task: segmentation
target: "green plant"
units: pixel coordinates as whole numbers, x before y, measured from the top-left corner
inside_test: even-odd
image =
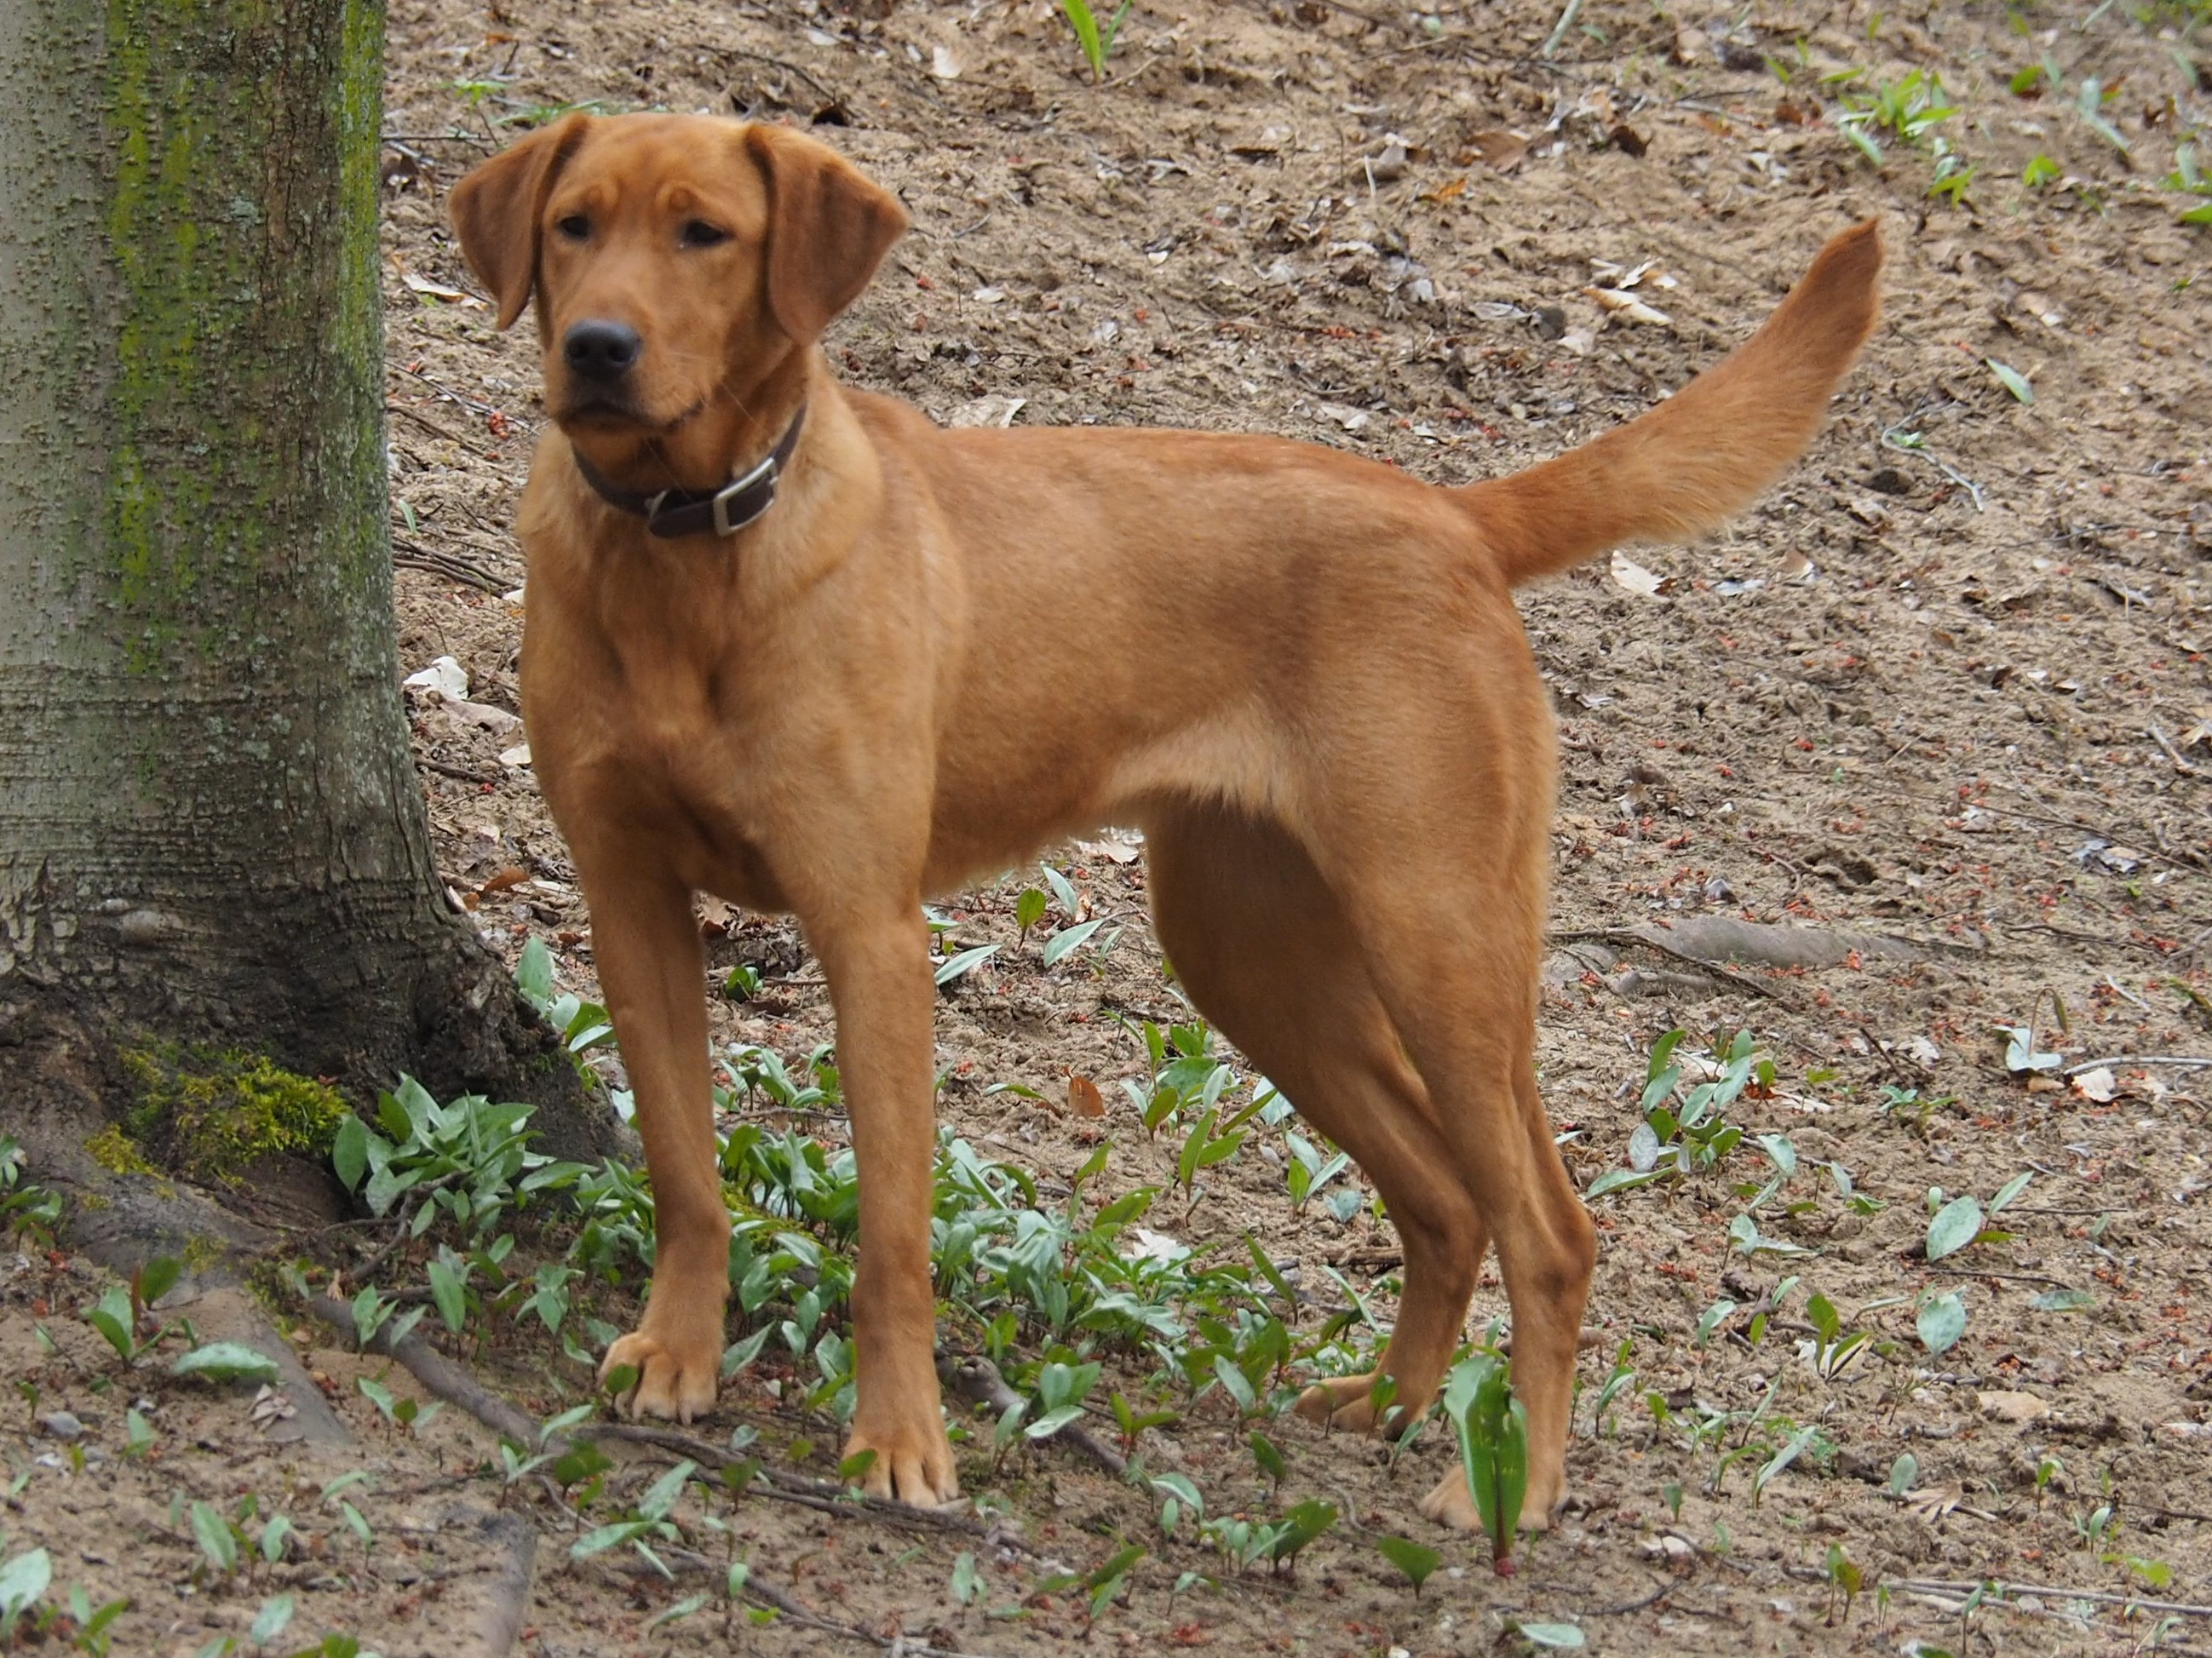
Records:
[[[2185,142],[2176,146],[2174,171],[2163,180],[2164,188],[2199,197],[2212,197],[2212,179],[2201,172],[2197,163],[2195,144]],[[2193,225],[2212,225],[2212,199],[2180,211],[2179,222]],[[4,1157],[4,1143],[0,1143],[0,1157]]]
[[[1528,1479],[1527,1415],[1522,1403],[1512,1395],[1504,1358],[1492,1350],[1477,1349],[1453,1368],[1441,1395],[1443,1412],[1456,1435],[1465,1472],[1482,1526],[1492,1543],[1493,1567],[1499,1576],[1512,1575],[1511,1555]]]
[[[1417,1598],[1425,1582],[1441,1564],[1442,1557],[1437,1551],[1401,1537],[1389,1536],[1378,1540],[1376,1546],[1379,1552],[1412,1582]]]
[[[10,1558],[0,1569],[0,1646],[11,1646],[18,1626],[23,1618],[36,1607],[50,1587],[52,1575],[51,1557],[44,1548],[31,1550]]]
[[[10,1237],[26,1236],[50,1243],[54,1228],[58,1224],[63,1209],[60,1194],[23,1180],[25,1156],[15,1139],[0,1134],[0,1225]]]
[[[1094,82],[1103,79],[1105,63],[1112,51],[1121,26],[1131,8],[1133,0],[1124,0],[1102,29],[1086,0],[1060,0],[1060,3],[1091,72]]]
[[[1877,86],[1869,93],[1847,91],[1843,94],[1844,111],[1836,117],[1836,126],[1876,166],[1885,159],[1878,134],[1884,133],[1909,144],[1917,145],[1935,129],[1957,114],[1958,107],[1945,101],[1946,95],[1939,77],[1915,69],[1894,82]],[[1828,79],[1845,82],[1864,76],[1863,70],[1852,70]]]
[[[1758,1057],[1750,1031],[1740,1031],[1723,1053],[1698,1057],[1709,1077],[1685,1089],[1685,1066],[1676,1056],[1687,1033],[1677,1028],[1659,1037],[1651,1049],[1640,1106],[1644,1120],[1630,1136],[1627,1167],[1607,1171],[1590,1184],[1586,1195],[1593,1198],[1665,1178],[1711,1171],[1742,1140],[1743,1130],[1729,1121],[1725,1114],[1749,1086],[1771,1090],[1775,1075],[1771,1061]],[[1780,1167],[1783,1156],[1770,1144],[1768,1153]],[[1788,1152],[1790,1170],[1796,1167],[1794,1150]],[[1767,1137],[1787,1146],[1786,1137]]]
[[[560,992],[556,986],[551,957],[542,939],[533,936],[526,944],[514,972],[519,991],[560,1035],[568,1055],[580,1076],[590,1081],[593,1077],[585,1060],[592,1050],[612,1042],[615,1035],[610,1013],[599,1004],[585,1002],[572,993]]]
[[[628,1546],[653,1569],[672,1581],[675,1574],[650,1546],[648,1539],[681,1540],[682,1533],[667,1517],[696,1468],[696,1464],[686,1459],[663,1474],[640,1498],[634,1510],[623,1520],[595,1528],[570,1546],[570,1557],[579,1560],[617,1546]]]
[[[2023,1173],[2007,1183],[1992,1199],[1985,1213],[1981,1205],[1971,1196],[1962,1196],[1943,1203],[1942,1187],[1931,1188],[1929,1196],[1931,1214],[1924,1245],[1925,1258],[1932,1264],[1978,1242],[2004,1241],[2014,1236],[1987,1224],[2023,1193],[2033,1179],[2033,1171]]]

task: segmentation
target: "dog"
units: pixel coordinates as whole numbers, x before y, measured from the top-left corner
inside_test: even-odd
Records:
[[[1380,1366],[1406,1412],[1427,1406],[1460,1341],[1484,1250],[1494,1242],[1512,1313],[1512,1379],[1528,1414],[1528,1515],[1540,1525],[1562,1501],[1574,1363],[1595,1258],[1595,1231],[1553,1145],[1533,1061],[1556,756],[1551,715],[1510,590],[1629,540],[1692,537],[1746,505],[1803,450],[1875,319],[1881,245],[1874,221],[1836,235],[1759,331],[1724,361],[1636,421],[1521,474],[1449,489],[1346,452],[1265,436],[1119,428],[942,429],[906,404],[839,384],[817,343],[907,227],[901,204],[832,150],[789,129],[702,117],[575,113],[479,165],[451,195],[461,247],[508,327],[535,298],[550,426],[536,450],[517,525],[530,563],[520,683],[536,773],[588,900],[598,969],[632,1082],[658,1209],[658,1260],[642,1322],[606,1352],[605,1368],[635,1367],[631,1412],[688,1420],[712,1406],[724,1344],[728,1222],[718,1180],[696,893],[798,918],[827,978],[860,1175],[856,1407],[846,1449],[872,1493],[930,1505],[958,1491],[938,1391],[931,1260],[934,990],[921,901],[1107,822],[1142,827],[1158,934],[1192,1000],[1377,1187],[1404,1242],[1404,1292]],[[1375,1429],[1370,1376],[1310,1388],[1300,1411],[1344,1428]],[[1060,632],[1069,593],[1082,593],[1094,650],[1079,676],[1029,641]],[[1480,1523],[1456,1472],[1422,1506],[1448,1524]]]

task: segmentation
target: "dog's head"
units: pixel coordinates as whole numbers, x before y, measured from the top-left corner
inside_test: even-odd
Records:
[[[862,289],[908,222],[900,203],[831,150],[790,130],[703,117],[572,115],[532,135],[471,171],[453,191],[452,213],[468,262],[496,299],[502,329],[537,300],[547,409],[572,440],[609,471],[629,471],[649,452],[653,465],[696,485],[717,483],[746,414]]]

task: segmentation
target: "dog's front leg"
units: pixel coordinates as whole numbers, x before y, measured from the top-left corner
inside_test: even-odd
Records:
[[[727,1285],[729,1220],[720,1188],[708,1073],[703,956],[689,890],[672,877],[620,847],[597,859],[580,843],[577,860],[592,916],[595,958],[636,1100],[636,1122],[645,1145],[655,1199],[656,1256],[647,1311],[637,1330],[613,1342],[602,1363],[602,1378],[625,1365],[637,1372],[630,1412],[690,1419],[712,1409],[718,1387]]]
[[[859,1169],[860,1248],[852,1303],[856,1342],[857,1410],[844,1455],[874,1455],[860,1481],[870,1493],[920,1504],[940,1503],[957,1495],[957,1482],[942,1418],[934,1358],[934,1293],[930,1257],[934,1149],[933,1050],[933,982],[927,962],[927,934],[917,897],[863,914],[803,918],[827,979],[838,1023],[838,1056]]]

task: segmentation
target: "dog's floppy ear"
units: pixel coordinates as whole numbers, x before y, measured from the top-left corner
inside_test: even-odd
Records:
[[[538,131],[473,169],[453,189],[450,210],[468,264],[491,292],[498,304],[497,326],[503,330],[512,325],[530,300],[535,282],[539,243],[539,216],[554,179],[582,139],[591,118],[579,112]]]
[[[801,135],[776,126],[753,125],[744,130],[746,149],[766,178],[770,204],[766,268],[769,305],[778,325],[796,343],[811,343],[864,289],[884,255],[908,227],[908,216],[899,203],[835,152]]]

